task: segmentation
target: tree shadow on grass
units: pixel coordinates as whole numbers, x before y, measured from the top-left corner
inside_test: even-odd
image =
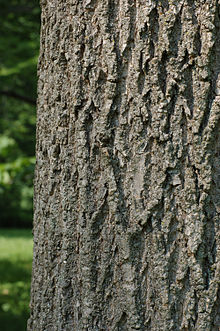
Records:
[[[32,230],[22,229],[16,230],[18,229],[1,229],[0,232],[1,236],[5,238],[12,239],[12,238],[27,239],[32,239]]]
[[[6,331],[26,331],[26,324],[29,313],[29,298],[30,290],[31,268],[31,261],[27,260],[20,260],[13,262],[3,258],[0,262],[0,329]]]
[[[31,276],[30,265],[31,261],[25,261],[19,260],[15,262],[12,262],[6,259],[0,259],[0,284],[11,282],[9,283],[20,281],[26,281],[24,282],[30,281]]]

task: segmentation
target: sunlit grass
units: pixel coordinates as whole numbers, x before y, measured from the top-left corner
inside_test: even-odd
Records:
[[[31,275],[32,253],[32,236],[30,230],[6,230],[1,229],[0,232],[0,329],[6,331],[26,331],[26,324],[29,312],[29,303],[30,285]]]

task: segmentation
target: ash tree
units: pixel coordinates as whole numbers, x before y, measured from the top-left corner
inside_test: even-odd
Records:
[[[143,0],[42,0],[41,50],[39,60],[37,139],[37,160],[35,178],[34,255],[31,303],[31,314],[28,324],[28,331],[89,331],[146,330],[217,331],[220,327],[220,218],[220,3],[215,0],[163,0],[159,1]]]

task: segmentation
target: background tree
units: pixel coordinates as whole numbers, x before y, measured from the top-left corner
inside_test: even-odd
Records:
[[[220,93],[220,30],[219,3],[213,0],[203,1],[144,1],[140,0],[106,1],[50,1],[42,0],[42,13],[41,48],[39,62],[39,92],[37,134],[37,161],[35,186],[34,255],[31,309],[28,330],[40,331],[45,330],[182,330],[217,331],[220,326],[220,292],[219,287],[220,265],[219,219],[220,203],[219,189],[220,177],[219,155],[220,139],[219,129],[220,119],[219,103]]]
[[[38,54],[39,40],[40,9],[37,0],[13,0],[11,1],[1,1],[1,8],[0,17],[1,21],[0,32],[0,127],[0,201],[1,215],[0,226],[27,226],[31,227],[32,219],[32,187],[34,163],[35,139],[35,110],[36,88],[36,66]]]

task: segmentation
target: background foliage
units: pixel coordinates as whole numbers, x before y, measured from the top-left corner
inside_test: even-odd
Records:
[[[34,160],[35,146],[35,113],[36,91],[37,80],[36,69],[38,55],[39,41],[40,12],[38,0],[9,0],[11,1],[0,0],[0,19],[1,23],[0,28],[0,211],[0,226],[8,226],[24,227],[31,226],[32,216],[33,175],[35,159]]]
[[[0,229],[0,329],[4,331],[25,331],[27,320],[29,316],[30,285],[32,258],[33,241],[32,239],[31,230],[23,229]]]

